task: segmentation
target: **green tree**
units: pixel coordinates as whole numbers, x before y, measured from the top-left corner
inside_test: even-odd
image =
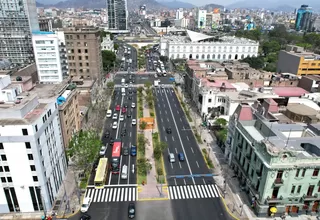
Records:
[[[115,83],[113,82],[108,82],[107,84],[107,88],[110,89],[114,89]]]
[[[168,57],[166,56],[160,56],[160,60],[165,63],[168,62]]]
[[[150,81],[146,81],[148,82],[145,82],[144,86],[148,89],[152,86],[152,83]]]
[[[116,59],[116,54],[112,51],[107,50],[103,50],[102,52],[102,56],[103,68],[105,71],[110,71],[113,66],[115,65]]]
[[[114,50],[118,50],[119,46],[119,45],[115,43],[114,46]]]
[[[142,153],[144,154],[145,151],[146,139],[142,134],[139,134],[138,137],[138,150]]]
[[[138,93],[142,94],[142,92],[144,88],[141,86],[140,85],[137,89]]]
[[[159,144],[159,148],[160,148],[162,152],[168,148],[168,144],[166,142],[162,142],[162,140]]]
[[[71,159],[78,169],[86,171],[90,166],[90,164],[94,163],[95,160],[98,156],[99,151],[102,145],[102,144],[99,137],[97,132],[93,130],[80,130],[78,133],[74,134],[71,140],[70,141],[66,152],[69,159]]]
[[[152,168],[152,166],[149,160],[145,158],[139,158],[137,161],[137,166],[138,170],[137,168],[139,174],[142,175],[144,175],[149,172]]]
[[[249,64],[250,66],[251,67],[257,69],[262,69],[264,66],[264,59],[261,57],[247,57],[242,60],[241,61],[241,62],[245,62]]]
[[[261,37],[261,29],[258,28],[254,30],[240,30],[236,31],[235,35],[236,37],[240,37],[249,39],[257,41],[259,41]]]
[[[225,128],[223,129],[222,129],[216,133],[216,136],[218,140],[222,143],[224,143],[226,141],[227,137],[227,129]]]
[[[279,43],[280,42],[278,42],[274,40],[270,41],[267,41],[263,43],[262,48],[262,49],[264,56],[267,56],[268,54],[280,51],[281,47]]]
[[[142,121],[139,126],[141,130],[145,130],[147,125],[148,124],[144,121]]]
[[[216,119],[214,123],[215,125],[219,125],[221,127],[225,127],[227,124],[227,120],[223,118],[220,118]]]

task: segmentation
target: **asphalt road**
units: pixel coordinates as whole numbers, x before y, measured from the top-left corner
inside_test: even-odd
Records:
[[[121,60],[123,56],[124,58],[125,56],[125,61],[123,62],[123,66],[122,70],[124,71],[128,71],[128,67],[130,72],[138,70],[137,69],[137,50],[132,46],[128,44],[122,43],[118,43],[122,46],[119,47],[119,55],[121,55]],[[125,53],[125,51],[124,47],[129,48],[130,48],[130,55],[129,53]],[[132,63],[128,63],[129,59],[132,59]]]
[[[147,82],[151,82],[153,85],[154,80],[160,80],[160,84],[166,84],[166,85],[175,83],[169,79],[173,77],[173,76],[169,74],[165,77],[159,77],[155,78],[155,75],[150,73],[151,74],[135,74],[133,75],[134,79],[134,83],[132,84],[144,84]],[[114,82],[116,85],[120,85],[121,83],[121,79],[124,78],[126,79],[127,83],[130,81],[127,75],[128,74],[116,74],[114,78]]]
[[[116,88],[114,97],[111,102],[110,109],[115,113],[115,106],[118,105],[125,106],[123,105],[128,104],[127,113],[123,114],[125,115],[124,121],[120,122],[119,120],[120,114],[118,114],[118,129],[112,129],[112,124],[115,120],[111,118],[107,118],[105,121],[105,126],[104,135],[107,130],[111,133],[110,138],[107,138],[103,135],[102,141],[104,145],[108,146],[105,156],[111,160],[112,149],[112,145],[110,143],[111,136],[114,140],[120,138],[122,141],[122,147],[126,146],[131,147],[131,145],[136,145],[137,137],[137,130],[136,126],[132,126],[132,118],[137,118],[137,112],[136,108],[131,108],[131,104],[137,102],[137,98],[136,93],[129,94],[123,97],[121,94],[120,88]],[[105,184],[119,185],[120,184],[136,184],[136,175],[130,172],[128,174],[129,179],[125,180],[120,179],[120,175],[112,174],[109,170],[109,178]],[[136,158],[129,155],[127,156],[121,156],[120,165],[121,169],[124,164],[128,165],[129,171],[131,170],[131,166],[136,164]],[[90,177],[88,185],[94,185],[95,170],[93,170]],[[121,138],[121,131],[126,128],[126,135]],[[128,112],[132,111],[131,118],[127,118]],[[129,99],[129,96],[131,96],[132,100]],[[127,91],[128,94],[128,88]]]
[[[157,120],[161,141],[168,143],[168,149],[164,152],[165,164],[165,169],[166,169],[168,185],[178,185],[201,184],[212,184],[213,180],[212,177],[204,177],[203,174],[210,174],[209,170],[205,162],[183,110],[173,88],[158,88],[153,90],[156,101],[155,105],[156,109]],[[175,163],[170,163],[168,157],[169,153],[174,153],[176,161]],[[185,161],[179,161],[177,154],[180,153],[184,153]],[[169,134],[165,130],[170,127],[173,133]],[[181,177],[181,175],[190,175],[187,177]]]

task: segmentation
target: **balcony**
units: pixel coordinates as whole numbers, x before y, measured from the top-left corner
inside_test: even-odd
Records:
[[[302,198],[303,198],[304,201],[314,201],[319,200],[318,194],[310,195],[308,195],[304,194]]]
[[[281,196],[279,197],[267,197],[266,202],[266,203],[270,204],[268,203],[281,203],[283,199],[283,197]]]
[[[282,178],[276,178],[274,182],[274,186],[282,186],[284,182]]]

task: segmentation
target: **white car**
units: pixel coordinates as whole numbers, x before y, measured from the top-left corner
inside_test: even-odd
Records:
[[[112,117],[113,120],[117,120],[118,116],[117,112],[116,114],[115,112]]]
[[[120,121],[124,121],[124,115],[120,115]]]
[[[136,125],[136,119],[132,119],[132,125]]]
[[[106,152],[107,149],[106,146],[102,146],[99,153],[101,155],[99,156],[104,156]]]
[[[112,116],[112,110],[108,110],[106,115],[108,119],[109,118]]]
[[[92,200],[90,197],[85,197],[83,201],[83,203],[81,207],[81,212],[83,213],[87,212],[91,204]]]
[[[117,129],[118,124],[115,120],[115,122],[113,122],[112,129]]]
[[[136,107],[135,103],[132,103],[131,106],[131,108],[135,108]]]
[[[125,84],[125,88],[128,88],[128,84]]]

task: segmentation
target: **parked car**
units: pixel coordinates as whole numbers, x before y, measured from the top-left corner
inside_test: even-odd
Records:
[[[131,148],[131,156],[136,156],[137,152],[137,147],[134,145],[132,145]]]

